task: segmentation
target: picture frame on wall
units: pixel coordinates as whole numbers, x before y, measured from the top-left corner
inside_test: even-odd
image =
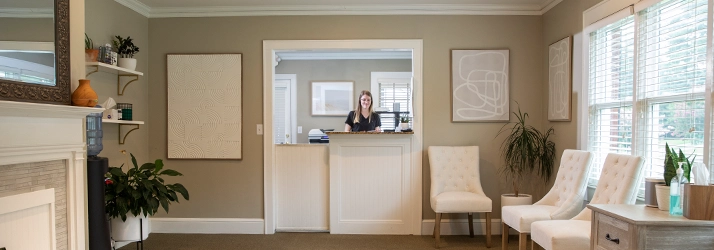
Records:
[[[168,159],[242,159],[242,54],[167,54],[167,147]]]
[[[311,81],[311,116],[347,116],[349,112],[354,109],[354,81]]]
[[[462,50],[452,49],[451,54],[451,114],[452,122],[508,122],[510,117],[509,100],[509,50]]]
[[[571,121],[572,105],[572,37],[568,36],[550,45],[549,44],[548,69],[548,121]]]

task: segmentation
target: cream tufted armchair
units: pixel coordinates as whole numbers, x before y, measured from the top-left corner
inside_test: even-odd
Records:
[[[431,181],[430,200],[432,209],[436,212],[436,218],[434,230],[434,236],[436,240],[436,247],[439,248],[440,236],[440,221],[443,213],[468,213],[468,220],[470,236],[473,237],[473,212],[483,212],[486,216],[486,246],[491,248],[491,222],[492,200],[484,194],[480,181],[479,158],[479,146],[429,146],[428,152],[431,174]]]
[[[614,154],[610,153],[606,157],[598,184],[590,204],[634,204],[638,188],[640,181],[643,176],[642,165],[642,158],[637,156]],[[531,228],[531,235],[533,242],[538,244],[548,250],[590,250],[591,218],[591,210],[586,208],[570,220],[562,220],[540,221],[532,223]]]
[[[508,246],[507,243],[509,228],[512,228],[519,232],[519,250],[526,250],[526,236],[531,232],[531,223],[536,221],[551,220],[565,220],[573,218],[579,212],[582,210],[582,202],[585,194],[590,166],[592,157],[590,152],[577,150],[565,150],[562,156],[560,165],[554,185],[548,193],[540,200],[532,205],[512,206],[506,206],[502,207],[502,249],[506,250]]]

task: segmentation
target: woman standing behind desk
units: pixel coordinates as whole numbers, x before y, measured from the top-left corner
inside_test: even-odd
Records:
[[[381,132],[381,120],[379,114],[373,111],[372,95],[368,90],[362,90],[359,96],[356,110],[350,112],[345,123],[345,132],[351,132],[368,131]]]

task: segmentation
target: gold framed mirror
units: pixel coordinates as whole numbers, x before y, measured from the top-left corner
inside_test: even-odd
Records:
[[[45,103],[64,105],[70,105],[71,88],[70,61],[69,6],[69,0],[54,0],[52,11],[47,10],[47,18],[49,18],[49,13],[53,13],[54,33],[54,77],[47,77],[53,80],[45,84],[37,84],[30,81],[26,81],[21,77],[12,78],[4,77],[0,77],[0,100]],[[13,18],[8,20],[30,19],[20,13],[13,15],[0,17],[1,18]],[[23,9],[24,6],[0,6],[0,8]],[[23,41],[15,41],[15,43],[23,43]],[[6,25],[12,22],[2,22]],[[29,9],[35,6],[29,6]]]

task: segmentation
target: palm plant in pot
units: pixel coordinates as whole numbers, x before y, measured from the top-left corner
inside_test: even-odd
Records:
[[[507,181],[512,183],[514,194],[502,194],[502,206],[509,205],[523,205],[532,203],[532,196],[520,193],[520,188],[525,176],[534,172],[545,182],[548,182],[553,172],[555,157],[555,143],[549,139],[554,132],[552,126],[544,133],[525,123],[529,113],[522,113],[519,106],[518,113],[513,112],[518,121],[506,124],[500,130],[497,136],[503,133],[509,132],[508,135],[501,145],[501,154],[504,159],[505,165],[500,170],[501,175],[506,177]],[[510,129],[505,127],[510,124],[513,124]]]
[[[117,49],[117,53],[119,56],[118,62],[118,66],[130,70],[135,70],[136,66],[136,59],[132,57],[139,52],[139,48],[133,44],[133,41],[131,37],[123,38],[120,36],[115,36],[115,39],[111,42],[113,42],[113,46]]]
[[[140,239],[148,238],[149,222],[146,218],[156,213],[160,206],[168,213],[170,203],[179,201],[178,195],[189,201],[189,193],[183,185],[178,183],[172,184],[166,184],[162,176],[183,176],[177,171],[164,168],[162,160],[158,158],[155,162],[144,163],[139,167],[134,156],[130,153],[133,166],[126,172],[122,171],[123,164],[119,167],[110,167],[105,179],[105,206],[107,214],[112,220],[112,238],[117,241],[128,240],[139,240],[139,220],[144,219],[141,223],[143,234]],[[123,149],[122,153],[127,154]]]

